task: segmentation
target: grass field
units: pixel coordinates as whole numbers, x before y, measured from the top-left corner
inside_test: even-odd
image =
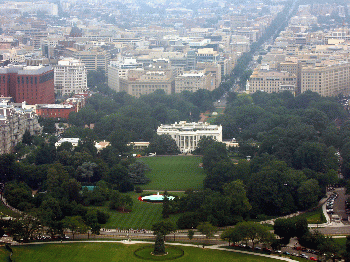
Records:
[[[313,211],[307,212],[300,215],[298,216],[301,217],[305,217],[307,220],[309,224],[319,224],[327,222],[326,218],[324,216],[321,206]]]
[[[106,212],[110,214],[110,218],[105,226],[104,224],[103,227],[114,229],[118,228],[121,229],[127,229],[131,228],[136,229],[151,229],[152,225],[162,220],[162,204],[159,204],[142,202],[137,199],[140,195],[134,192],[129,192],[128,195],[130,195],[134,202],[132,208],[132,212],[128,213],[122,213],[117,211],[111,210],[107,207],[95,207]],[[180,214],[176,215],[171,215],[169,220],[175,223],[180,215]]]
[[[143,245],[139,244],[135,245],[125,245],[117,243],[70,243],[68,244],[53,244],[41,245],[19,246],[13,247],[14,254],[13,257],[13,261],[20,262],[60,262],[64,261],[77,262],[83,262],[87,261],[92,262],[102,262],[111,261],[115,262],[119,261],[126,262],[145,261],[134,256],[133,252]],[[268,262],[279,261],[274,259],[231,252],[216,250],[203,249],[190,247],[181,247],[184,251],[184,256],[175,260],[179,262],[193,262],[197,261],[204,262],[220,262],[224,261],[237,262]]]
[[[143,189],[154,190],[162,190],[160,191],[169,190],[185,190],[190,188],[193,189],[203,189],[203,181],[205,177],[205,173],[203,169],[199,167],[199,163],[201,163],[202,159],[201,157],[193,156],[163,156],[159,157],[146,157],[139,159],[150,166],[151,171],[147,172],[146,176],[150,178],[151,182],[147,184],[142,186]]]

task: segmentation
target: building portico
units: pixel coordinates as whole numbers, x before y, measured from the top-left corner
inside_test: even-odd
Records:
[[[207,123],[201,123],[203,122],[195,123],[196,122],[188,123],[185,121],[181,121],[181,122],[169,125],[162,125],[158,127],[157,132],[158,135],[167,134],[171,136],[175,140],[177,145],[182,153],[189,153],[196,149],[199,141],[204,137],[210,137],[217,141],[222,142],[222,126],[215,125],[211,125]]]

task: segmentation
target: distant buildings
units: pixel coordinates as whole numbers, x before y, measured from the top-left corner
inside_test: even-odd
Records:
[[[79,59],[83,64],[84,62],[87,71],[91,71],[102,70],[105,72],[107,72],[110,61],[111,56],[110,53],[104,50],[94,49],[89,50],[77,51],[76,50],[71,53],[71,54],[74,58]]]
[[[55,76],[54,77],[55,92],[62,95],[77,94],[85,92],[87,89],[87,74],[85,66],[83,63],[76,59],[70,58],[66,58],[58,61],[58,65],[54,67]]]
[[[325,62],[316,66],[303,67],[301,74],[301,92],[304,92],[308,90],[318,93],[323,96],[334,96],[340,94],[350,94],[350,62],[339,62],[325,61]]]
[[[0,67],[0,95],[4,97],[12,97],[16,103],[20,103],[26,101],[27,104],[37,104],[54,103],[55,99],[54,94],[54,71],[51,65],[47,66],[34,66],[12,65],[7,65],[9,66]]]
[[[294,95],[296,88],[297,82],[297,78],[294,74],[284,71],[282,72],[274,70],[263,70],[255,69],[250,77],[249,82],[249,92],[263,91],[264,92],[271,93],[275,92],[276,93],[281,92],[286,90],[291,91]]]
[[[129,94],[136,97],[140,97],[142,95],[150,94],[157,90],[163,90],[167,94],[172,94],[174,91],[174,80],[172,74],[169,70],[157,70],[148,71],[141,69],[134,69],[129,71],[128,79],[120,79],[120,91],[124,91]]]
[[[210,137],[217,141],[222,142],[222,126],[215,125],[211,125],[207,123],[188,123],[185,121],[181,121],[181,122],[169,125],[162,125],[157,128],[157,135],[167,134],[171,136],[175,140],[177,145],[182,153],[189,153],[196,149],[199,141],[204,137]]]
[[[0,137],[1,135],[0,144],[0,154],[11,153],[14,147],[17,143],[21,142],[24,134],[27,129],[31,135],[38,135],[42,133],[42,128],[39,124],[37,115],[30,110],[27,110],[23,108],[16,108],[12,105],[9,105],[5,102],[0,102]]]

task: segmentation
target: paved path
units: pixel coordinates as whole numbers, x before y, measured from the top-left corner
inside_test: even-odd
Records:
[[[123,240],[119,241],[97,240],[88,240],[86,241],[67,241],[59,242],[61,241],[43,242],[36,242],[21,244],[19,245],[32,245],[53,244],[57,244],[62,243],[60,244],[79,243],[87,243],[85,242],[92,243],[120,243],[129,245],[136,244],[154,244],[154,242],[142,241],[133,241]],[[227,246],[227,244],[218,244],[220,245],[205,246],[205,249],[219,250],[224,251],[239,253],[258,256],[275,259],[278,260],[294,262],[297,261],[286,257],[282,257],[274,255],[270,255],[239,250],[223,248],[225,246]],[[199,248],[203,249],[202,245],[195,244],[173,243],[165,242],[166,245],[182,246]]]

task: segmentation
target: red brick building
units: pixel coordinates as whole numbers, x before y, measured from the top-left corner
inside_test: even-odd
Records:
[[[26,101],[26,103],[31,105],[38,104],[45,104],[54,103],[55,99],[54,94],[54,71],[52,66],[33,66],[13,65],[9,65],[4,67],[0,67],[0,96],[7,97],[12,97],[16,103],[20,103]]]
[[[37,105],[36,112],[36,114],[42,117],[47,118],[63,118],[68,119],[69,114],[72,112],[76,112],[77,110],[76,106],[75,105],[55,104],[47,104],[45,105]]]

